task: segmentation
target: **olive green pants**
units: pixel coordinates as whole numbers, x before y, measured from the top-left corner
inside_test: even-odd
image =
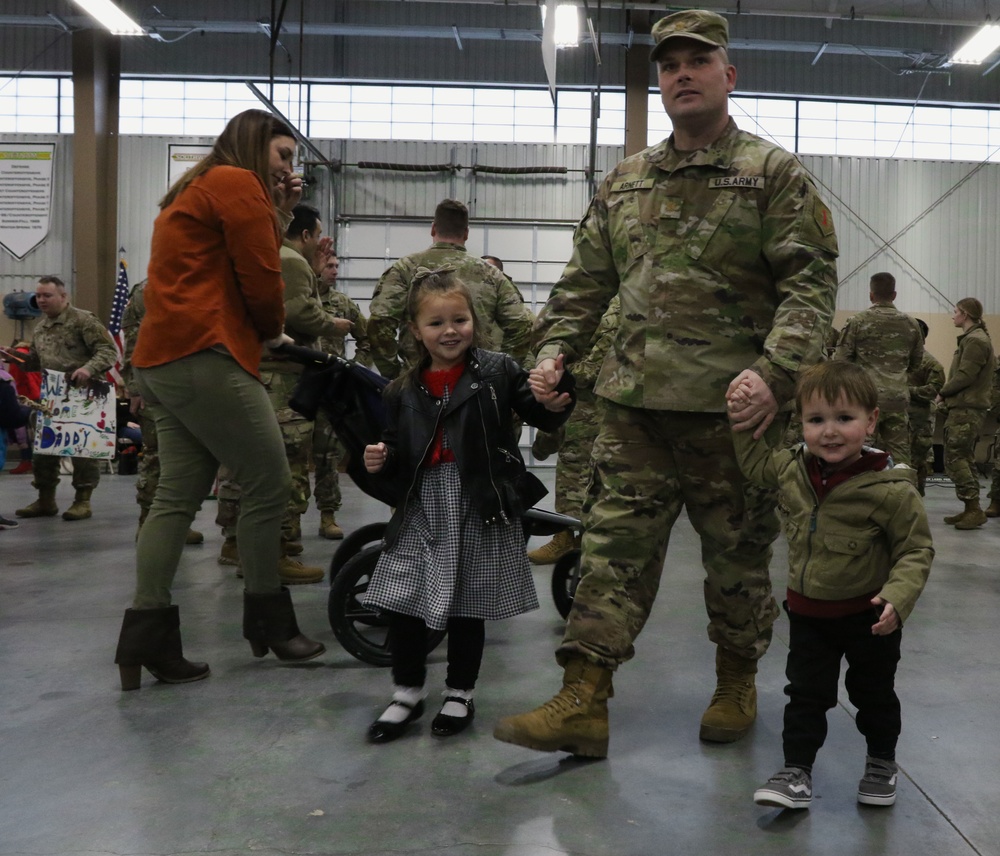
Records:
[[[290,474],[278,425],[263,385],[227,354],[206,350],[157,367],[136,369],[137,385],[146,402],[147,413],[155,419],[159,443],[160,479],[152,507],[139,535],[137,549],[137,588],[133,607],[141,610],[171,605],[170,591],[188,530],[198,509],[210,491],[220,464],[228,468],[243,489],[241,511],[237,530],[246,590],[252,593],[279,593],[280,522],[290,493]]]

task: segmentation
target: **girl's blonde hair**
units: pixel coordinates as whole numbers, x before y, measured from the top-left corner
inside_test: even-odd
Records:
[[[425,268],[418,268],[412,280],[407,299],[407,322],[415,324],[421,305],[425,298],[432,296],[442,297],[454,294],[460,295],[466,303],[473,322],[473,334],[471,347],[480,348],[483,342],[480,324],[468,286],[457,275],[455,269],[443,268],[432,270]],[[423,343],[415,339],[417,358],[399,377],[400,384],[416,384],[420,373],[430,362],[430,355]]]
[[[239,113],[230,120],[213,145],[212,151],[176,181],[159,203],[161,209],[167,208],[192,181],[215,166],[226,165],[247,169],[258,175],[266,188],[270,191],[271,184],[269,164],[271,139],[278,136],[294,137],[293,131],[287,124],[266,111],[251,109]]]

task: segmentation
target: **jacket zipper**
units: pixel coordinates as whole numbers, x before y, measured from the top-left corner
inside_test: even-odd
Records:
[[[422,463],[433,443],[437,433],[437,429],[443,414],[443,407],[441,399],[436,399],[421,385],[421,391],[430,398],[434,399],[438,405],[437,415],[434,423],[434,427],[430,439],[426,445],[419,459],[420,463],[416,468],[410,485],[405,497],[402,511],[405,515],[406,508],[416,484],[418,478]]]
[[[502,498],[494,480],[492,469],[489,460],[489,449],[487,449],[487,469],[492,487],[498,501],[500,519],[506,524],[510,522],[504,510]],[[477,396],[477,401],[479,404],[480,420],[484,438],[488,438],[485,422],[481,399]],[[492,384],[489,384],[491,396],[498,419],[498,425],[500,425],[496,394]],[[503,449],[499,449],[510,458],[510,453]]]

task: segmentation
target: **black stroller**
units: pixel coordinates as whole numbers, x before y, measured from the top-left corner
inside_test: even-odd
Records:
[[[387,379],[350,360],[299,346],[285,345],[278,352],[306,366],[289,404],[295,410],[311,420],[322,409],[348,453],[346,472],[360,490],[389,505],[393,501],[363,467],[363,450],[367,444],[378,442],[385,424],[385,409],[381,397]],[[361,603],[382,548],[382,538],[388,522],[375,522],[364,525],[344,538],[331,559],[328,618],[336,638],[351,655],[369,664],[383,666],[390,665],[387,622],[378,611]],[[580,552],[575,549],[554,564],[551,583],[553,598],[557,609],[564,619],[568,614],[579,578]],[[568,528],[579,533],[580,520],[562,514],[531,508],[522,517],[526,538],[532,535],[547,536]],[[428,631],[427,650],[433,650],[444,639],[445,631]]]

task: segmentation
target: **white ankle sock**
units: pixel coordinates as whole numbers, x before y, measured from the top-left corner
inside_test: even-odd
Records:
[[[392,697],[394,702],[399,702],[403,704],[390,704],[380,716],[379,721],[395,723],[400,723],[406,720],[415,705],[425,698],[426,694],[423,687],[408,687],[396,686]]]
[[[450,700],[445,702],[441,709],[440,713],[446,716],[457,718],[466,718],[469,714],[469,709],[464,705]],[[446,687],[442,694],[444,697],[455,697],[470,701],[473,697],[473,690],[457,690]]]

